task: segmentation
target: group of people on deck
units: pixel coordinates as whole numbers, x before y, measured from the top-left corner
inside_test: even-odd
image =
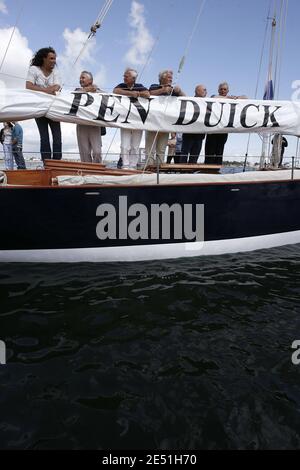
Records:
[[[149,89],[145,88],[142,84],[136,83],[137,73],[134,69],[127,68],[124,74],[124,82],[116,86],[113,91],[115,93],[132,97],[169,96],[186,96],[180,87],[173,85],[173,73],[170,69],[159,72],[159,83],[151,85]],[[121,129],[121,156],[119,161],[119,165],[127,168],[136,167],[142,135],[142,131],[138,130],[127,130]],[[166,149],[169,144],[169,133],[164,132],[146,131],[145,140],[145,148],[149,166],[157,162],[160,164],[164,162]],[[200,154],[205,134],[193,134],[187,133],[182,135],[182,147],[179,152],[175,152],[174,159],[175,163],[196,163]],[[222,164],[222,158],[228,134],[210,134],[206,137],[205,154],[205,163],[209,164]],[[212,97],[236,99],[241,98],[247,98],[244,96],[229,96],[229,87],[226,81],[219,85],[218,94]],[[196,86],[195,91],[195,97],[203,98],[207,96],[207,90],[205,86],[201,84]],[[166,162],[170,163],[172,161],[168,158]]]
[[[40,49],[32,59],[27,78],[26,87],[28,89],[55,95],[61,88],[61,81],[55,69],[56,61],[56,51],[50,47]],[[113,89],[113,93],[130,97],[137,97],[148,98],[152,96],[186,96],[179,86],[173,86],[173,71],[165,70],[159,73],[158,82],[147,88],[142,84],[136,82],[138,74],[136,70],[128,68],[124,71],[123,82],[119,84]],[[78,124],[77,129],[77,139],[81,161],[98,163],[102,162],[101,153],[101,134],[105,133],[105,129],[94,126]],[[62,144],[60,123],[51,120],[45,117],[41,117],[36,119],[41,141],[41,155],[43,160],[47,158],[61,159],[62,153]],[[118,166],[125,168],[136,168],[143,131],[134,129],[121,129],[121,150]],[[169,132],[160,132],[146,131],[145,140],[145,147],[149,165],[156,162],[163,163],[169,139]],[[182,162],[196,163],[201,150],[204,134],[183,134]],[[227,139],[227,134],[213,134],[206,137],[206,163],[215,163],[217,158],[222,158],[225,143]],[[102,92],[93,82],[93,74],[88,71],[83,71],[80,76],[80,87],[75,91],[92,92]],[[228,96],[229,88],[227,82],[219,85],[219,97],[236,98],[240,97]],[[195,91],[195,97],[205,97],[207,93],[206,86],[198,85]],[[51,151],[49,136],[49,128],[51,129],[53,138],[53,155]],[[209,156],[215,159],[208,162]]]
[[[145,150],[148,164],[163,163],[165,158],[166,150],[169,145],[169,153],[167,161],[170,163],[173,157],[175,163],[196,163],[201,152],[203,142],[206,136],[205,149],[205,164],[222,164],[225,143],[228,137],[227,133],[213,134],[192,134],[188,133],[172,135],[167,132],[145,131]],[[34,56],[30,65],[26,82],[26,89],[38,91],[54,95],[61,90],[62,82],[56,70],[56,52],[52,47],[39,49]],[[138,74],[136,70],[128,68],[124,71],[123,82],[117,85],[113,90],[114,94],[137,98],[148,98],[152,96],[186,96],[181,87],[173,85],[173,73],[170,69],[159,72],[158,81],[147,88],[142,84],[136,82]],[[81,161],[98,163],[102,162],[102,136],[106,132],[104,127],[77,124],[77,139]],[[56,122],[46,117],[37,117],[36,122],[40,136],[40,148],[42,160],[53,158],[58,160],[62,158],[62,142],[60,122]],[[121,149],[118,168],[136,168],[138,160],[143,131],[135,129],[121,129]],[[6,164],[9,170],[13,168],[13,155],[18,168],[26,168],[22,152],[22,144],[13,137],[13,129],[16,129],[17,123],[8,123],[3,132],[5,136],[4,145]],[[82,71],[79,78],[80,86],[76,91],[95,93],[102,91],[94,84],[92,72]],[[230,96],[228,82],[222,82],[218,88],[218,95],[211,95],[216,98],[241,99],[247,96]],[[195,97],[203,98],[207,97],[207,90],[204,84],[198,84],[195,89]],[[53,152],[51,148],[49,134],[49,127],[52,133],[53,143]],[[11,152],[8,152],[9,146],[11,144]]]

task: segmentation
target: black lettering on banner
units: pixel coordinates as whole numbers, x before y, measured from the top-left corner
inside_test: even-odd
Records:
[[[241,125],[242,127],[247,128],[252,128],[256,126],[257,124],[257,122],[252,125],[247,125],[246,122],[247,112],[250,107],[254,107],[255,108],[259,111],[259,105],[249,104],[243,108],[243,109],[241,113],[241,119],[240,117]]]
[[[101,105],[100,108],[99,112],[98,117],[93,120],[98,120],[106,122],[110,122],[112,123],[117,122],[118,119],[120,115],[119,113],[114,119],[110,120],[106,119],[105,116],[107,111],[110,110],[110,114],[112,115],[114,110],[115,102],[112,103],[110,107],[108,104],[109,102],[109,98],[119,99],[119,101],[121,101],[121,97],[112,95],[102,95]]]
[[[228,128],[234,128],[234,120],[236,112],[237,103],[231,103],[230,106],[230,112],[229,121],[227,126],[224,127]]]
[[[280,108],[281,110],[281,106],[277,106],[274,108],[276,108],[271,114],[270,111],[270,106],[268,105],[263,105],[265,110],[265,114],[264,121],[262,127],[268,127],[269,118],[273,124],[271,127],[281,127],[274,116],[275,112],[277,112]]]
[[[67,115],[76,116],[78,111],[80,107],[85,107],[89,106],[94,102],[94,98],[90,95],[87,93],[78,93],[74,92],[74,97],[73,102],[71,108],[69,112],[64,114]],[[83,104],[81,104],[82,97],[85,95],[87,97],[86,102]]]
[[[150,106],[151,102],[154,98],[149,98],[148,101],[148,108],[147,112],[146,110],[141,104],[138,99],[133,97],[129,97],[130,102],[129,107],[129,109],[127,115],[125,119],[126,120],[121,123],[129,123],[128,118],[130,114],[132,106],[133,105],[135,106],[143,123],[144,124],[148,116],[150,110]]]
[[[221,104],[221,110],[220,117],[217,123],[216,124],[212,124],[211,125],[210,120],[212,113],[213,109],[213,105],[219,104],[219,103],[207,102],[207,108],[205,116],[204,125],[207,127],[214,127],[218,126],[222,119],[223,115],[224,103],[220,103]]]
[[[181,100],[181,105],[179,117],[176,123],[172,124],[175,125],[190,125],[197,121],[200,115],[200,108],[198,104],[198,103],[193,100]],[[186,117],[187,104],[188,102],[192,104],[194,109],[192,118],[191,118],[189,122],[184,123],[185,115]]]

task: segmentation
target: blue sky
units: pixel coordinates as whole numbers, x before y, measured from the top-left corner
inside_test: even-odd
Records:
[[[13,79],[1,74],[15,75],[24,78],[32,52],[42,47],[50,45],[56,49],[59,59],[59,67],[63,75],[66,90],[77,86],[80,69],[88,69],[94,73],[98,86],[109,91],[121,81],[124,68],[129,65],[135,67],[139,72],[143,71],[140,80],[146,85],[156,82],[159,70],[170,68],[176,72],[191,35],[200,6],[204,6],[182,71],[177,81],[187,95],[192,95],[196,84],[203,83],[207,86],[209,95],[216,93],[218,84],[225,80],[229,82],[231,93],[254,97],[260,59],[269,7],[273,15],[275,5],[279,14],[281,0],[206,0],[114,0],[112,6],[94,40],[88,46],[75,68],[73,64],[90,27],[95,20],[105,1],[89,0],[85,2],[74,0],[43,2],[35,0],[0,0],[0,60],[2,58],[12,30],[21,9],[21,14],[13,40],[0,74],[0,82],[4,86],[23,87],[23,79]],[[289,0],[285,38],[282,44],[282,61],[278,99],[291,99],[293,91],[291,84],[300,78],[298,63],[295,59],[299,38],[300,0]],[[231,135],[226,146],[226,154],[243,155],[246,150],[247,136]],[[76,150],[75,126],[65,126],[64,150]],[[270,34],[268,34],[257,98],[262,98],[267,71],[267,58]],[[38,138],[36,128],[28,122],[27,147],[32,150]],[[260,149],[260,139],[256,136],[251,139],[250,153],[257,154]],[[289,138],[288,156],[295,153],[296,138]],[[104,145],[108,147],[114,131],[109,131]],[[117,135],[111,148],[117,153],[119,142]]]

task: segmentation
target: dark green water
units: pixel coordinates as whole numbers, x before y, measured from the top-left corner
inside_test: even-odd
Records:
[[[140,449],[247,449],[300,448],[300,366],[291,364],[292,342],[300,337],[300,245],[239,255],[158,262],[129,264],[79,265],[0,265],[0,338],[7,344],[7,366],[0,366],[0,449]]]

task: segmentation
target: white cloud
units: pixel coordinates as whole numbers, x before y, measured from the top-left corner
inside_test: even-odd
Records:
[[[130,40],[131,46],[129,50],[125,55],[124,60],[132,65],[143,65],[146,61],[149,54],[154,44],[154,39],[146,26],[146,22],[144,14],[144,5],[140,3],[135,0],[133,0],[131,6],[131,10],[129,18],[129,23],[132,30],[130,34]]]
[[[14,33],[3,64],[0,75],[0,79],[3,86],[10,88],[20,88],[25,87],[25,82],[27,74],[29,63],[33,55],[32,51],[28,46],[28,42],[26,37],[22,36],[22,35],[17,27]],[[13,31],[12,27],[8,28],[0,29],[0,61],[2,61]]]
[[[75,88],[78,84],[80,72],[84,69],[88,69],[93,73],[95,83],[101,87],[105,87],[106,75],[106,71],[103,66],[99,66],[96,60],[97,49],[95,39],[92,39],[88,44],[75,67],[74,63],[88,35],[78,28],[73,31],[66,29],[63,34],[65,45],[63,53],[58,56],[59,70],[65,84],[65,91]],[[0,88],[25,88],[25,82],[30,61],[33,55],[33,51],[29,48],[27,38],[23,36],[17,28],[16,28],[0,74]],[[24,152],[26,157],[32,157],[39,158],[39,152],[40,140],[38,130],[34,120],[30,120],[21,122],[24,132]],[[79,159],[76,132],[76,125],[62,122],[63,153],[69,153],[68,157],[75,159]],[[13,28],[8,28],[4,29],[0,29],[0,63],[3,57],[12,33]],[[108,136],[103,138],[103,150],[105,151],[110,142],[111,130]],[[118,152],[119,142],[115,141],[113,147],[110,151]]]
[[[5,0],[0,0],[0,13],[4,13],[4,14],[8,13],[6,5],[4,1]]]
[[[64,89],[74,89],[79,83],[79,77],[82,70],[86,69],[92,72],[94,76],[94,81],[100,88],[103,87],[106,79],[106,71],[104,66],[98,66],[96,59],[96,54],[98,50],[96,46],[96,39],[94,38],[90,39],[86,45],[87,46],[83,49],[87,39],[87,33],[78,28],[73,31],[67,28],[63,31],[63,36],[65,43],[65,48],[63,53],[58,56],[59,69],[63,79],[64,85],[65,83]]]

